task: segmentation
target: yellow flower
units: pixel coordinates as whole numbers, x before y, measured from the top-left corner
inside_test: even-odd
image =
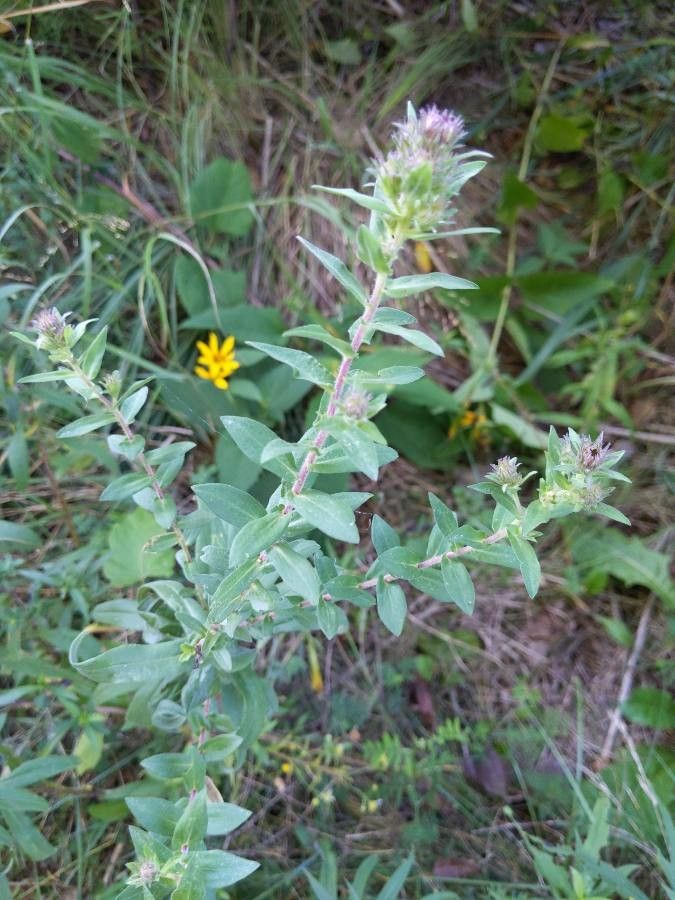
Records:
[[[196,345],[200,354],[194,371],[198,377],[211,381],[216,387],[225,390],[229,387],[227,378],[241,366],[234,356],[234,345],[235,341],[233,336],[229,336],[219,345],[218,336],[213,332],[209,332],[208,344],[203,341],[197,341]]]

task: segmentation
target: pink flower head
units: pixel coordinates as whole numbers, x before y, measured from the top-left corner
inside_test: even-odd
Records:
[[[419,126],[422,133],[425,137],[446,144],[455,144],[465,133],[463,118],[449,110],[441,110],[434,104],[419,111]]]

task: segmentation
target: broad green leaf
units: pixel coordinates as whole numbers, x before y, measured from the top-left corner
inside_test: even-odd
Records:
[[[298,377],[323,387],[329,386],[333,380],[329,371],[306,352],[264,343],[248,341],[248,345],[257,349],[280,362],[292,368]]]
[[[26,814],[6,807],[2,814],[14,840],[22,852],[32,860],[37,861],[45,859],[53,854],[56,848],[49,843],[32,823]]]
[[[443,536],[447,539],[450,539],[459,527],[459,525],[456,514],[432,492],[428,492],[428,496],[435,522]]]
[[[190,207],[193,218],[212,232],[239,237],[245,236],[253,225],[254,219],[251,209],[252,195],[249,172],[244,164],[221,157],[215,160],[200,173],[190,187]]]
[[[531,544],[522,538],[510,532],[509,537],[509,542],[518,562],[528,595],[532,598],[535,596],[538,590],[541,577],[541,571],[539,561],[535,551]]]
[[[249,418],[236,416],[222,416],[221,421],[231,438],[243,453],[254,462],[260,464],[263,450],[271,441],[276,439],[277,435],[263,424]],[[294,479],[296,475],[295,468],[287,461],[282,458],[277,458],[265,462],[264,467],[280,477]]]
[[[85,727],[78,739],[73,749],[73,753],[79,760],[75,770],[79,776],[95,768],[102,756],[104,745],[104,732],[90,727]]]
[[[398,638],[402,632],[407,612],[407,605],[404,591],[398,584],[386,582],[381,576],[378,580],[376,592],[378,616],[388,630]]]
[[[196,861],[198,871],[206,888],[210,890],[227,887],[247,877],[259,867],[259,863],[235,855],[225,851],[217,850],[197,851],[193,854]]]
[[[379,464],[377,450],[377,445],[364,434],[357,423],[351,420],[333,417],[321,421],[321,428],[333,436],[343,448],[348,456],[353,462],[355,471],[361,471],[374,481],[378,478]]]
[[[311,525],[329,536],[339,540],[351,543],[358,543],[359,538],[358,531],[355,524],[353,511],[348,504],[322,492],[306,489],[301,494],[293,496],[293,503],[298,513]]]
[[[180,816],[180,809],[176,804],[163,798],[155,797],[127,797],[126,803],[133,816],[142,827],[156,834],[169,838],[173,833]]]
[[[321,263],[328,271],[347,291],[353,298],[363,305],[368,301],[364,289],[360,283],[341,260],[324,250],[318,247],[301,237],[297,238],[303,246],[318,259]]]
[[[281,510],[275,510],[259,518],[255,519],[249,522],[240,529],[234,538],[230,548],[229,561],[231,566],[237,566],[249,557],[256,556],[280,539],[288,527],[290,520],[290,514],[286,514]]]
[[[268,555],[270,562],[281,579],[291,592],[315,604],[319,601],[320,585],[316,571],[310,562],[285,543],[280,543],[271,548]]]
[[[405,385],[416,381],[424,376],[424,372],[421,368],[414,366],[391,366],[379,370],[375,376],[364,372],[358,372],[359,381],[365,384],[396,385]]]
[[[157,524],[153,516],[143,509],[136,509],[121,518],[110,530],[108,538],[109,552],[104,561],[103,570],[106,578],[115,586],[122,587],[140,583],[148,578],[157,577],[162,578],[171,576],[175,567],[173,551],[171,549],[160,552],[152,552],[152,540],[164,533],[164,529]]]
[[[555,113],[551,113],[541,118],[538,126],[536,138],[537,144],[542,150],[563,153],[578,151],[582,148],[591,129],[580,125],[578,117],[566,117]]]
[[[660,730],[667,730],[675,728],[675,700],[670,693],[652,687],[641,687],[633,690],[629,698],[622,706],[624,716],[636,724]]]
[[[264,507],[248,493],[232,485],[213,483],[193,485],[192,490],[203,504],[220,519],[240,529],[254,519],[259,518],[265,515]]]
[[[388,296],[399,299],[434,289],[454,290],[467,289],[477,289],[478,285],[465,279],[443,273],[433,272],[433,273],[405,276],[393,279],[388,282],[385,291]]]
[[[79,648],[87,633],[83,632],[72,642],[69,653],[69,662],[79,673],[96,682],[117,682],[140,683],[156,680],[160,678],[170,681],[177,677],[187,666],[179,661],[181,640],[166,641],[151,645],[139,644],[130,644],[117,646],[87,660],[78,660]]]
[[[207,805],[208,824],[207,827],[207,835],[212,836],[219,836],[226,835],[235,830],[248,820],[252,814],[250,811],[234,804],[225,802],[209,803]]]
[[[441,564],[441,571],[445,585],[452,600],[463,612],[470,615],[473,611],[475,604],[475,589],[469,573],[465,566],[459,561],[443,557]]]

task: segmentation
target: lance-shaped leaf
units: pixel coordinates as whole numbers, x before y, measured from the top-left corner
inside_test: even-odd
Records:
[[[113,682],[143,683],[160,679],[171,680],[175,678],[186,668],[186,664],[179,661],[181,640],[166,641],[155,644],[129,644],[114,647],[86,660],[79,660],[79,649],[84,639],[89,636],[83,631],[72,643],[69,652],[69,662],[81,674],[97,682]]]
[[[443,557],[441,564],[441,571],[445,585],[452,601],[466,614],[472,614],[475,604],[475,589],[469,573],[465,566],[459,561]]]
[[[327,369],[306,352],[264,343],[248,341],[247,344],[259,350],[274,359],[292,368],[298,377],[323,387],[329,386],[332,382],[332,376]]]
[[[407,612],[407,606],[404,591],[398,584],[386,582],[381,576],[377,584],[376,594],[377,598],[377,611],[380,619],[388,630],[398,638],[402,632]]]
[[[318,602],[320,591],[319,579],[316,571],[310,562],[286,543],[280,543],[271,548],[268,555],[271,564],[286,586],[291,592],[314,604]]]
[[[509,541],[519,565],[528,595],[532,598],[536,595],[538,589],[541,577],[541,571],[539,561],[531,544],[519,536],[509,532]]]
[[[385,202],[372,196],[364,194],[350,188],[335,188],[318,185],[313,185],[312,188],[328,193],[344,197],[354,202],[358,205],[362,207],[381,214],[389,214],[392,212]]]
[[[398,336],[409,343],[426,352],[442,357],[445,353],[437,342],[423,332],[396,324],[379,321],[375,323],[374,327],[378,330],[386,333]]]
[[[323,326],[316,324],[310,324],[293,328],[284,332],[284,337],[302,337],[323,343],[331,347],[343,356],[354,357],[354,352],[348,342],[335,336],[326,330]]]
[[[396,298],[403,298],[434,289],[456,290],[465,289],[477,289],[478,285],[468,280],[444,273],[434,272],[433,273],[405,276],[393,279],[388,282],[385,290],[388,296]]]
[[[263,550],[268,548],[284,534],[290,522],[290,514],[284,514],[282,510],[276,510],[259,518],[252,520],[242,527],[234,538],[230,549],[229,560],[231,566],[237,566],[249,557],[256,556]]]
[[[363,305],[368,301],[364,289],[360,283],[341,260],[303,238],[299,237],[298,239],[303,246],[316,257],[329,272],[345,289],[353,298]]]

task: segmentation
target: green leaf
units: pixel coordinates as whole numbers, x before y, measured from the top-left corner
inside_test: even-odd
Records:
[[[21,545],[23,550],[30,550],[34,549],[41,544],[41,538],[35,531],[27,526],[7,521],[0,521],[0,544],[5,543]]]
[[[108,330],[105,326],[97,334],[79,360],[79,364],[90,379],[94,380],[99,373],[106,347]]]
[[[397,532],[383,519],[379,515],[374,514],[371,524],[371,537],[373,545],[379,556],[387,550],[400,546],[400,539]]]
[[[426,334],[418,330],[410,329],[396,324],[384,323],[378,320],[373,327],[380,331],[401,337],[404,340],[421,350],[441,357],[444,356],[444,350],[439,344]]]
[[[176,804],[163,798],[153,797],[127,797],[126,803],[133,816],[144,829],[169,838],[173,833],[180,815],[180,811]]]
[[[148,395],[148,386],[143,386],[125,399],[120,406],[121,413],[127,423],[132,424],[138,413],[145,403]]]
[[[532,598],[535,596],[538,590],[541,577],[541,571],[539,561],[535,551],[531,544],[515,534],[509,532],[509,541],[518,562],[521,573],[523,577],[528,595]]]
[[[293,503],[297,511],[308,523],[329,536],[339,540],[351,543],[358,543],[359,538],[358,531],[355,524],[353,511],[348,504],[322,492],[307,489],[293,498]]]
[[[345,65],[359,65],[361,61],[361,54],[358,45],[354,39],[347,38],[325,42],[325,53],[328,58],[335,62]]]
[[[424,372],[421,368],[414,366],[397,366],[384,367],[375,375],[370,375],[364,372],[359,372],[359,380],[365,384],[402,385],[409,384],[418,380],[424,376]]]
[[[271,548],[268,555],[270,562],[279,576],[290,591],[314,604],[318,603],[320,592],[320,583],[316,571],[309,561],[294,550],[288,544],[280,543]]]
[[[428,492],[428,496],[434,518],[436,524],[445,538],[450,539],[457,530],[459,526],[456,514],[432,492]]]
[[[69,661],[78,672],[93,681],[107,683],[141,683],[163,679],[170,682],[186,669],[186,664],[179,662],[181,640],[166,641],[151,645],[133,644],[117,646],[87,660],[78,660],[79,647],[88,634],[83,632],[72,642],[69,652]]]
[[[78,764],[75,770],[79,776],[95,768],[102,756],[104,744],[104,732],[90,727],[85,727],[77,741],[73,749],[73,753],[79,760]]]
[[[200,173],[190,187],[190,207],[193,218],[212,232],[238,237],[243,237],[248,233],[254,222],[252,210],[252,193],[249,172],[244,164],[221,157],[215,160]]]
[[[536,141],[538,146],[545,151],[558,152],[562,153],[578,151],[582,148],[589,133],[589,129],[581,126],[577,117],[565,117],[555,113],[541,117],[537,131]]]
[[[491,406],[492,418],[495,423],[508,429],[526,446],[544,450],[547,446],[548,440],[546,433],[535,427],[520,416],[501,406],[493,402]]]
[[[237,608],[242,594],[257,577],[260,567],[256,556],[236,568],[223,579],[211,598],[209,607],[208,622],[210,623],[222,621],[228,613]]]
[[[407,859],[401,863],[390,877],[386,884],[378,894],[375,900],[395,900],[399,897],[414,861],[414,857],[411,853]]]
[[[441,563],[441,573],[446,587],[452,601],[459,607],[461,611],[468,615],[472,614],[475,606],[475,589],[470,574],[464,565],[458,561],[444,556]]]
[[[242,528],[252,520],[265,516],[265,509],[256,499],[246,492],[232,485],[213,483],[203,484],[193,485],[192,490],[203,504],[220,519],[238,528]]]
[[[65,426],[58,431],[56,436],[60,438],[70,438],[87,434],[94,431],[111,424],[115,421],[114,415],[110,413],[100,413],[82,417]]]
[[[506,224],[513,224],[517,218],[518,212],[521,208],[534,209],[539,201],[538,195],[512,171],[508,171],[504,175],[500,200],[498,210],[499,219]]]
[[[248,820],[252,814],[250,811],[234,804],[226,802],[219,802],[215,803],[207,803],[207,814],[208,818],[207,835],[212,836],[221,836],[226,835],[235,830]]]
[[[132,462],[144,449],[145,445],[145,439],[140,435],[134,435],[130,441],[124,434],[112,434],[107,436],[107,443],[110,450],[114,455],[119,455]]]
[[[247,877],[259,867],[259,863],[243,858],[222,850],[210,850],[206,851],[197,851],[193,854],[200,874],[207,889],[212,890],[229,886]]]
[[[357,230],[357,251],[360,260],[370,268],[377,273],[387,275],[390,270],[390,266],[384,254],[379,240],[370,228],[363,223]]]
[[[78,380],[78,377],[71,371],[63,369],[59,369],[54,371],[37,373],[22,377],[18,381],[19,384],[24,384],[48,382],[63,380]]]
[[[407,605],[404,592],[400,585],[385,581],[381,576],[378,580],[376,591],[378,616],[387,629],[398,638],[402,632],[407,612]]]
[[[378,478],[379,464],[377,452],[377,445],[362,432],[357,423],[352,420],[334,417],[322,421],[320,427],[334,437],[343,448],[348,456],[354,463],[354,470],[362,472],[374,481]]]
[[[332,384],[332,377],[329,371],[309,354],[303,351],[263,343],[248,341],[248,345],[253,347],[293,369],[297,377],[326,388]]]
[[[13,787],[25,787],[43,781],[74,767],[78,760],[72,755],[39,757],[23,763],[18,766],[2,779],[1,784],[9,784]]]
[[[364,289],[360,283],[341,260],[324,250],[318,247],[301,237],[297,238],[303,246],[319,260],[319,261],[328,271],[346,290],[353,298],[363,305],[368,301]]]
[[[320,599],[317,609],[317,619],[320,629],[328,640],[332,640],[341,630],[344,630],[344,615],[340,609],[334,602]]]
[[[246,457],[261,465],[262,452],[269,443],[277,437],[274,432],[261,423],[245,417],[233,416],[222,416],[221,421],[232,439]],[[296,475],[295,468],[287,461],[282,458],[277,458],[265,462],[264,467],[280,477],[294,479]]]
[[[354,354],[350,344],[346,341],[339,338],[330,333],[324,328],[317,323],[293,328],[284,332],[284,337],[303,337],[324,343],[334,349],[343,356],[352,357]]]
[[[280,539],[288,527],[290,520],[290,514],[284,514],[283,510],[275,510],[261,517],[250,521],[240,529],[234,538],[230,548],[229,560],[230,566],[237,566],[246,559],[257,555]]]
[[[311,188],[327,193],[344,197],[362,207],[381,214],[390,214],[391,210],[385,202],[370,195],[367,195],[350,188],[335,188],[314,184]]]
[[[454,290],[469,289],[477,289],[478,285],[465,279],[438,272],[399,277],[388,281],[385,291],[388,296],[399,299],[434,289]]]
[[[110,530],[108,537],[109,554],[104,560],[103,571],[106,578],[116,587],[122,587],[140,583],[148,578],[157,577],[161,578],[170,577],[175,567],[173,551],[152,552],[152,540],[165,532],[158,524],[150,513],[142,509],[136,509],[121,518]]]
[[[181,851],[185,848],[192,850],[199,846],[206,835],[207,827],[206,789],[202,789],[188,799],[187,805],[177,822],[172,836],[171,845],[173,849]]]
[[[670,693],[654,688],[644,687],[633,690],[629,698],[622,706],[624,716],[636,724],[660,730],[668,730],[675,727],[675,700]]]

